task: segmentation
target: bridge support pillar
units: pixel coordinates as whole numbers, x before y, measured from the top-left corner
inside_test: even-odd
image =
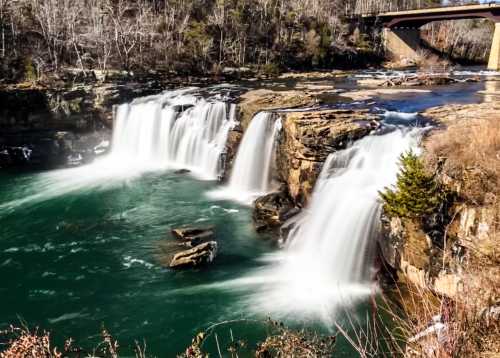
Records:
[[[384,28],[384,42],[386,51],[393,60],[400,61],[405,59],[408,60],[414,60],[418,57],[417,51],[419,48],[421,40],[420,37],[420,30],[417,28]]]
[[[500,71],[500,22],[496,22],[498,23],[495,23],[495,28],[492,45],[488,64],[488,69],[498,71]]]

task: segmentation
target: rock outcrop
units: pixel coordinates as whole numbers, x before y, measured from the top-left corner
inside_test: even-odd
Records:
[[[214,227],[196,227],[189,226],[185,227],[172,229],[171,232],[176,241],[169,240],[161,244],[158,253],[158,258],[162,265],[177,269],[198,267],[213,262],[217,253],[218,248],[218,244],[215,240],[215,231]]]
[[[226,180],[231,169],[238,150],[238,148],[244,133],[254,115],[259,112],[268,110],[270,111],[284,108],[305,107],[316,105],[317,101],[316,97],[311,93],[293,90],[289,91],[275,91],[264,89],[259,89],[246,92],[239,97],[238,109],[236,114],[239,124],[229,132],[226,147],[224,161],[224,170],[221,180]]]
[[[247,92],[241,95],[239,105],[238,103],[239,112],[238,117],[244,131],[248,126],[251,120],[256,113],[260,111],[269,111],[286,108],[306,107],[313,106],[318,104],[316,97],[312,93],[292,90],[290,91],[275,91],[264,89],[260,89]]]
[[[210,263],[213,261],[217,252],[217,242],[213,241],[203,243],[196,246],[191,249],[179,252],[180,253],[175,254],[169,264],[169,267],[174,268],[185,268],[198,267],[198,266]]]
[[[288,112],[281,113],[283,128],[277,151],[277,163],[278,175],[281,181],[287,184],[289,194],[294,203],[303,207],[309,200],[315,183],[323,165],[329,154],[338,150],[344,149],[352,141],[359,139],[368,134],[378,126],[378,117],[365,110],[333,109],[331,110]]]
[[[287,193],[285,189],[259,198],[254,202],[253,218],[255,225],[257,231],[276,230],[280,228],[288,219],[297,214],[299,210],[295,206],[292,200]]]
[[[43,87],[33,88],[7,87],[0,90],[0,153],[0,167],[19,166],[34,166],[48,168],[62,166],[72,166],[86,163],[107,150],[103,144],[110,141],[113,115],[113,106],[130,101],[134,98],[160,92],[164,86],[157,82],[105,83],[95,82],[90,84],[84,83],[67,87],[56,87],[48,89]]]

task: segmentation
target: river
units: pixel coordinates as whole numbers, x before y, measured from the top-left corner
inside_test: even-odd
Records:
[[[158,168],[130,172],[124,168],[120,175],[105,175],[107,165],[99,167],[92,163],[92,167],[30,173],[0,171],[0,324],[0,328],[22,322],[52,331],[57,341],[70,336],[83,345],[97,342],[103,325],[119,340],[125,352],[130,352],[134,340],[147,342],[148,352],[164,357],[173,357],[187,347],[195,334],[218,322],[243,319],[264,319],[276,310],[270,308],[273,302],[252,308],[247,298],[255,292],[251,284],[248,289],[234,289],[233,283],[254,273],[271,269],[270,255],[282,252],[266,235],[256,233],[252,225],[250,207],[233,200],[216,198],[206,194],[219,188],[217,181]],[[170,238],[169,229],[188,224],[215,225],[220,252],[211,267],[182,271],[171,270],[160,266],[158,257],[162,244]],[[409,113],[448,103],[477,103],[485,99],[476,92],[485,88],[485,81],[430,88],[430,92],[384,95],[377,98],[375,106],[385,110]],[[246,338],[251,345],[263,337],[266,328],[260,324],[244,321],[225,326],[219,333],[220,340],[229,340],[229,327],[237,338]],[[310,320],[283,315],[282,319],[295,328],[304,325],[328,332],[328,328],[312,314]],[[357,88],[353,81],[339,80],[336,87],[348,89]],[[362,300],[353,312],[363,312],[365,304]],[[291,83],[267,83],[270,88]],[[345,343],[338,348],[349,356]],[[333,105],[341,100],[335,96],[330,99]],[[311,81],[320,85],[325,80]],[[213,343],[207,347],[214,352]]]

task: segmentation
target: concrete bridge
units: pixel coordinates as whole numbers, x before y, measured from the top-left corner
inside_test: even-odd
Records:
[[[386,50],[393,58],[398,60],[405,59],[413,59],[417,57],[417,51],[420,46],[420,27],[428,23],[435,21],[485,18],[494,22],[495,28],[488,65],[488,69],[495,70],[500,70],[500,4],[489,3],[491,4],[457,6],[393,12],[382,13],[375,15],[362,15],[367,22],[382,24],[384,28],[384,38]]]

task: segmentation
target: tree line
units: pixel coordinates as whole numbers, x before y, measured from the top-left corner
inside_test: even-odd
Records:
[[[366,55],[377,51],[377,41],[361,33],[351,18],[362,13],[425,7],[434,5],[440,1],[428,0],[0,0],[0,64],[4,78],[15,77],[14,68],[24,68],[24,76],[38,77],[47,72],[56,72],[69,67],[81,69],[141,71],[150,69],[191,73],[215,73],[226,67],[241,67],[254,66],[272,71],[279,67],[296,68],[327,67],[350,64],[369,59]]]

